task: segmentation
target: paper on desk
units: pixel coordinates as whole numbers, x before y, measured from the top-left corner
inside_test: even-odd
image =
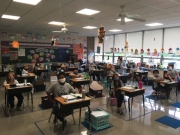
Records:
[[[28,74],[22,74],[22,76],[28,76]]]
[[[77,98],[76,97],[72,95],[63,95],[62,97],[66,99],[67,97],[68,99],[69,100]]]
[[[104,111],[92,111],[92,113],[91,114],[96,117],[108,115],[108,113]]]
[[[135,88],[128,86],[124,86],[126,87],[121,87],[123,88],[131,90]]]
[[[16,84],[16,86],[24,86],[24,83],[19,83],[21,84]],[[28,86],[30,83],[27,83]]]

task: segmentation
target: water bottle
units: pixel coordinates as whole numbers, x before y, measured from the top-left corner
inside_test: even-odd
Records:
[[[138,86],[139,84],[139,89],[142,89],[143,83],[142,81],[139,81]]]
[[[22,78],[22,69],[20,69],[20,75]]]
[[[24,85],[27,86],[27,79],[24,79]]]
[[[85,99],[85,90],[83,90],[82,93],[82,99]]]
[[[86,79],[89,79],[89,76],[87,72],[86,75]]]

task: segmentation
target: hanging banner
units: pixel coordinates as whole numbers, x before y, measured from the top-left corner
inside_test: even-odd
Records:
[[[83,57],[83,45],[81,44],[77,44],[75,45],[74,46],[74,54],[77,54],[78,58],[78,60],[81,59],[82,61]]]

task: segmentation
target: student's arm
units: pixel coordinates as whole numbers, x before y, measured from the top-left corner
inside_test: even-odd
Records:
[[[73,87],[69,84],[68,83],[69,87],[69,93],[75,93],[75,91]]]
[[[50,100],[51,104],[52,103],[56,102],[52,99],[51,93],[53,93],[54,85],[51,85],[46,92],[47,95],[49,100]]]
[[[172,77],[170,75],[168,71],[167,75],[170,80],[173,81]]]
[[[9,84],[8,84],[6,80],[5,80],[3,84],[4,87],[7,87],[11,85]]]

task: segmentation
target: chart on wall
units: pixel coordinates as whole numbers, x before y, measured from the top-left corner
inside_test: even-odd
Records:
[[[11,48],[9,49],[10,61],[17,61],[18,59],[18,49]]]
[[[77,54],[78,58],[78,60],[81,59],[82,61],[83,57],[83,45],[81,44],[77,44],[75,45],[74,46],[74,54]]]
[[[42,63],[47,62],[57,62],[58,60],[58,55],[57,57],[58,51],[58,49],[54,49],[38,48],[26,48],[25,52],[26,56],[25,56],[27,60],[27,63],[31,62],[32,63],[38,62],[37,61]]]

